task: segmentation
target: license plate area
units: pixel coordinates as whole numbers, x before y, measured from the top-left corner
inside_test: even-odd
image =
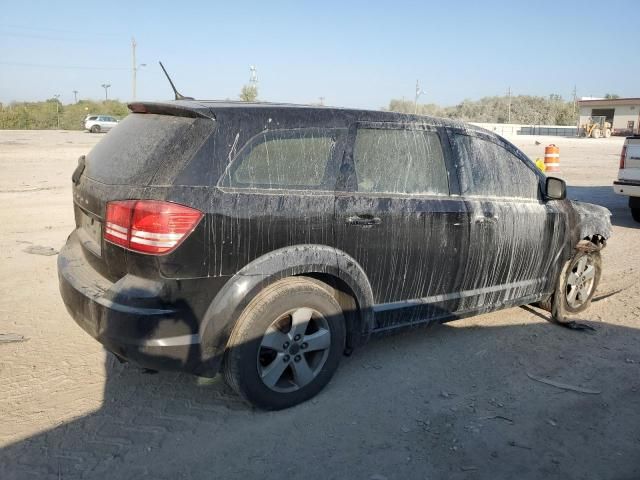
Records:
[[[81,242],[85,247],[97,256],[101,256],[102,225],[102,223],[98,220],[81,211],[80,216],[79,234]]]

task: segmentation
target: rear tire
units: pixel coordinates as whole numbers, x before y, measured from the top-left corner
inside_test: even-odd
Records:
[[[630,210],[631,210],[631,214],[633,218],[636,222],[640,222],[640,208],[631,207]]]
[[[100,133],[101,129],[102,128],[98,125],[93,125],[90,130],[92,134],[93,133]]]
[[[306,277],[289,277],[268,286],[253,299],[241,314],[230,337],[223,368],[226,381],[245,401],[261,409],[277,410],[293,406],[315,396],[329,381],[336,370],[345,349],[346,329],[343,313],[331,287],[319,281]]]
[[[604,133],[604,137],[606,138],[610,138],[611,136],[611,129],[606,129]]]
[[[540,307],[551,312],[552,320],[558,323],[568,323],[572,321],[566,316],[582,312],[589,307],[598,285],[601,274],[601,257],[599,251],[589,252],[579,251],[570,260],[566,262],[558,278],[555,291],[549,299],[540,303]]]

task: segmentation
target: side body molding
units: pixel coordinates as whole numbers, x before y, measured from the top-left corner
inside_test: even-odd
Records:
[[[285,277],[308,274],[328,274],[341,280],[353,291],[360,315],[355,316],[352,343],[356,345],[366,342],[374,327],[373,294],[369,281],[362,267],[351,257],[342,251],[325,245],[296,245],[275,250],[252,261],[231,278],[217,294],[207,310],[200,327],[201,350],[203,366],[207,374],[216,373],[220,368],[227,343],[235,322],[245,307],[264,287]]]

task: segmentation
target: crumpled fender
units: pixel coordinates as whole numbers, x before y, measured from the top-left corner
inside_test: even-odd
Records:
[[[577,216],[575,228],[577,235],[580,240],[597,235],[601,235],[605,240],[611,237],[611,212],[606,208],[602,206],[594,204],[571,200],[570,202]]]
[[[265,287],[283,278],[295,275],[319,273],[328,274],[338,278],[348,285],[354,293],[360,314],[354,332],[358,338],[353,339],[356,344],[366,341],[374,326],[373,297],[371,286],[364,271],[357,261],[341,250],[323,245],[297,245],[283,248],[270,252],[250,262],[231,278],[217,294],[207,310],[200,326],[202,359],[207,371],[219,370],[229,336],[238,317],[251,300]]]

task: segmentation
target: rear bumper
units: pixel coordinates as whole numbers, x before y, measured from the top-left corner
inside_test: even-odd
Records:
[[[58,259],[59,287],[65,306],[78,325],[112,352],[123,358],[150,369],[183,371],[202,374],[202,357],[200,347],[199,322],[185,300],[167,303],[167,293],[171,288],[170,281],[161,280],[156,281],[128,275],[113,283],[99,274],[86,260],[83,251],[74,232],[60,253]]]
[[[622,195],[634,197],[640,197],[640,181],[632,181],[618,180],[613,182],[613,189],[615,193]]]

